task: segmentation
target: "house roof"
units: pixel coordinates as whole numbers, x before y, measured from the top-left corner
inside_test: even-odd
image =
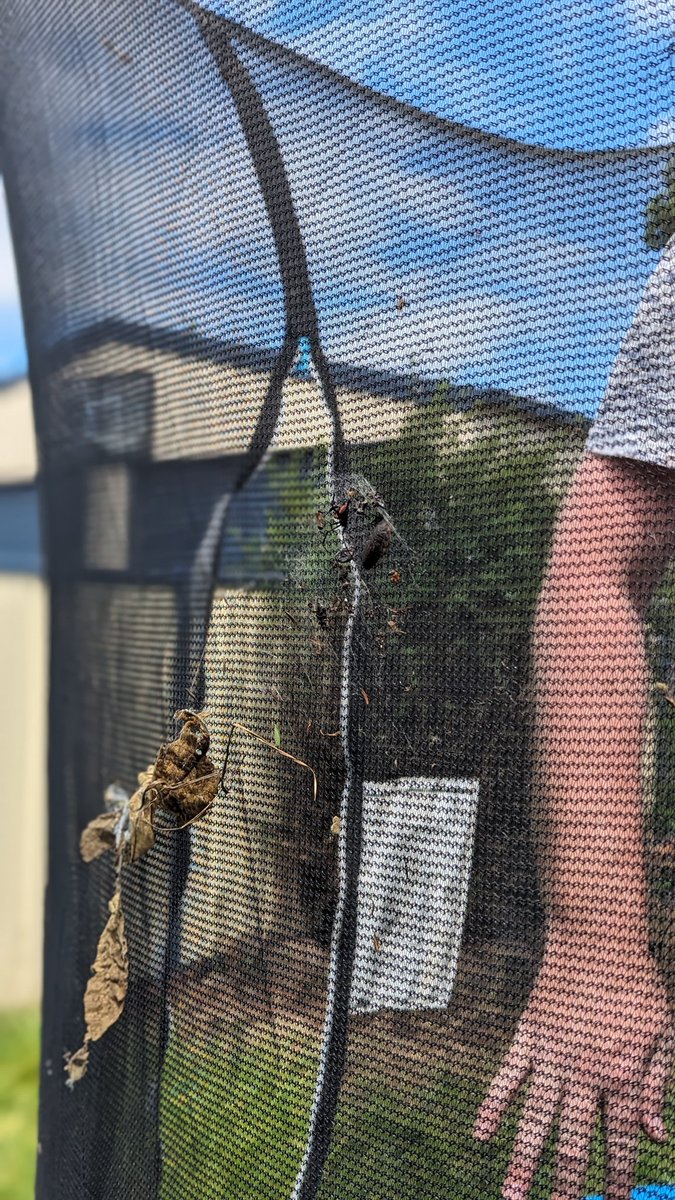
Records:
[[[182,358],[269,371],[277,359],[277,351],[246,345],[233,345],[214,337],[206,337],[193,330],[179,330],[134,323],[112,318],[88,327],[57,344],[45,355],[44,368],[53,370],[63,367],[85,353],[112,342],[116,342],[175,355]],[[330,369],[335,386],[382,396],[393,400],[427,402],[437,393],[439,384],[443,384],[443,398],[450,408],[470,408],[476,405],[508,405],[537,420],[587,426],[589,422],[582,414],[548,401],[516,395],[500,388],[446,385],[442,379],[423,377],[414,372],[404,373],[361,367],[348,363],[330,362]]]

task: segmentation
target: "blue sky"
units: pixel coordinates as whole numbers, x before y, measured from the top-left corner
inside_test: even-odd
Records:
[[[643,206],[658,187],[664,157],[569,163],[502,152],[353,98],[338,85],[327,89],[301,71],[293,82],[241,48],[274,120],[304,234],[326,350],[331,358],[359,366],[415,371],[461,383],[498,386],[592,414],[655,257],[642,243]],[[282,308],[275,256],[251,166],[231,104],[208,61],[203,76],[194,67],[203,51],[191,21],[167,0],[150,0],[146,11],[122,0],[109,16],[103,10],[78,29],[78,54],[54,32],[35,43],[34,78],[61,80],[49,95],[50,130],[36,129],[19,147],[20,189],[33,191],[32,179],[50,163],[54,173],[34,213],[32,238],[38,256],[76,264],[67,276],[40,280],[36,328],[51,342],[106,316],[185,328],[231,340],[274,347],[282,334]],[[675,143],[675,59],[665,52],[675,36],[675,1],[635,0],[477,4],[416,0],[374,0],[367,7],[342,0],[217,1],[219,10],[372,86],[444,117],[530,142],[581,148]],[[7,236],[0,233],[0,374],[14,374],[22,358]],[[166,42],[173,36],[170,70],[153,58],[160,13]],[[100,46],[111,40],[134,61],[134,71]],[[97,75],[81,76],[80,62],[97,60]],[[53,229],[63,238],[56,256]]]
[[[350,0],[210,0],[209,6],[376,89],[449,119],[531,142],[589,148],[675,142],[675,54],[668,50],[675,37],[675,0],[509,0]]]
[[[304,235],[328,356],[337,361],[445,378],[452,383],[501,388],[591,414],[598,405],[612,362],[656,258],[643,242],[644,206],[659,187],[664,156],[593,157],[562,161],[553,153],[530,155],[469,138],[357,99],[309,74],[291,86],[277,65],[242,49],[242,54],[275,122]],[[403,310],[395,308],[397,295],[407,300]]]
[[[15,269],[5,203],[4,188],[0,179],[0,380],[12,379],[24,373],[26,368],[26,359]]]

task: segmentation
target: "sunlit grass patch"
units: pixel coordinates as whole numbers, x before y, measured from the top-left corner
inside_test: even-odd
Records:
[[[0,1200],[30,1200],[34,1193],[35,1162],[36,1158],[39,1057],[39,1015],[35,1010],[0,1012]]]

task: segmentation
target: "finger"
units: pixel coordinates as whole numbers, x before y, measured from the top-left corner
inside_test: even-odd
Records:
[[[489,1140],[497,1130],[507,1110],[530,1072],[531,1066],[531,1058],[523,1043],[516,1038],[501,1067],[491,1084],[488,1092],[479,1110],[474,1124],[473,1135],[480,1140]]]
[[[638,1085],[629,1085],[610,1092],[605,1098],[605,1122],[607,1165],[606,1176],[607,1180],[606,1200],[630,1200],[631,1190],[634,1178],[638,1146],[640,1122],[640,1089]]]
[[[502,1196],[507,1200],[524,1200],[528,1193],[562,1096],[562,1081],[556,1074],[540,1071],[533,1076],[523,1108],[509,1166],[502,1189]]]
[[[665,1096],[671,1068],[673,1045],[672,1033],[668,1031],[661,1040],[654,1054],[648,1071],[643,1082],[640,1100],[640,1118],[642,1127],[649,1138],[656,1142],[664,1143],[669,1136],[664,1121]]]
[[[599,1099],[598,1089],[572,1081],[566,1087],[561,1110],[556,1155],[556,1170],[554,1187],[551,1200],[576,1200],[583,1194]]]

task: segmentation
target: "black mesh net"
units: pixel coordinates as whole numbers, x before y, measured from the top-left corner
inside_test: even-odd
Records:
[[[34,386],[52,603],[50,829],[38,1194],[42,1199],[473,1200],[584,1196],[594,1191],[624,1200],[634,1183],[675,1187],[675,1161],[660,1122],[668,1124],[675,848],[674,608],[675,288],[672,147],[639,145],[618,125],[611,150],[547,148],[468,128],[368,89],[346,42],[332,50],[352,79],[330,70],[330,26],[313,60],[190,1],[3,3],[0,133]],[[118,847],[85,864],[79,833],[106,805],[121,848],[138,777],[179,732],[175,711],[201,712],[219,790],[195,815],[154,808],[147,775],[140,794],[154,827],[154,845],[134,861]],[[108,963],[97,999],[119,1018],[90,1040],[87,1073],[68,1081],[62,1065],[84,1039],[83,997],[113,894],[124,911],[129,991]],[[392,56],[405,50],[405,22],[392,23]],[[623,339],[599,421],[586,437]]]

